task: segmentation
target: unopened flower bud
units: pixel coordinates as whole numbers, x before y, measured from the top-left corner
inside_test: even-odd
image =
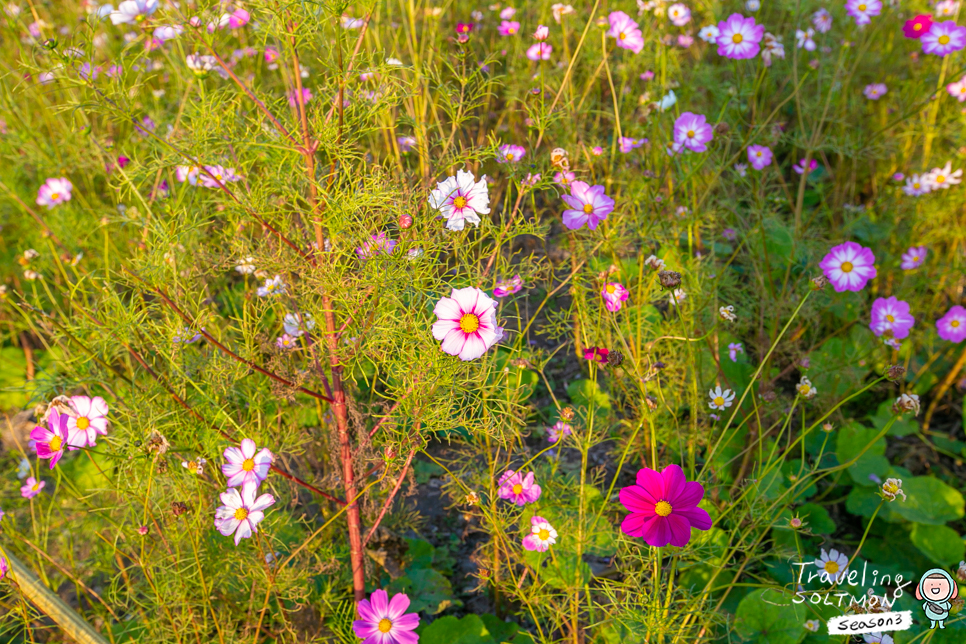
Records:
[[[573,409],[569,406],[560,411],[560,418],[565,421],[569,421],[573,419],[575,414]]]
[[[672,289],[677,287],[681,284],[682,278],[681,274],[674,271],[663,270],[658,273],[659,280],[662,286],[667,289]]]
[[[42,44],[43,48],[51,51],[57,48],[58,42],[56,38],[52,38],[44,40]]]
[[[398,224],[401,229],[407,229],[411,227],[413,223],[413,217],[408,214],[401,214],[398,219]]]
[[[825,422],[822,426],[822,430],[828,433],[833,431],[834,427],[831,423]]]
[[[804,522],[798,517],[794,517],[789,520],[789,526],[796,530],[801,528]]]
[[[146,535],[148,532],[148,526],[144,525],[143,526],[139,526],[137,529],[138,534],[142,536]]]
[[[721,122],[716,124],[714,128],[714,133],[719,135],[726,134],[730,130],[730,126],[725,122]]]

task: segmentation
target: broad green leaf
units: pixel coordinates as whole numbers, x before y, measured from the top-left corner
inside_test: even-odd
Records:
[[[914,524],[910,536],[910,540],[919,550],[933,561],[943,566],[951,566],[963,560],[966,546],[956,531],[944,525],[926,525],[918,523]]]
[[[812,503],[806,503],[799,507],[797,511],[798,516],[806,522],[813,533],[818,534],[824,534],[828,535],[833,533],[836,527],[827,510],[822,506]]]
[[[875,475],[881,481],[889,468],[888,460],[884,457],[886,442],[884,438],[876,438],[880,431],[854,422],[844,426],[839,430],[837,439],[836,454],[838,461],[843,464],[858,459],[847,468],[851,478],[859,485],[870,487],[878,485],[869,475]]]
[[[919,424],[914,417],[907,414],[897,418],[891,426],[887,435],[896,436],[904,436],[916,433],[919,429]],[[883,429],[895,415],[892,411],[892,407],[894,400],[890,398],[880,404],[875,414],[869,418],[878,431]]]
[[[487,628],[483,620],[479,616],[471,614],[460,618],[450,615],[436,620],[424,628],[417,630],[421,644],[497,644]]]
[[[903,489],[907,496],[907,500],[903,501],[899,499],[891,504],[894,508],[895,512],[909,521],[931,525],[939,525],[964,517],[964,498],[960,492],[933,477],[921,476],[903,481]]]
[[[584,379],[571,382],[567,388],[568,395],[575,404],[585,406],[589,406],[592,401],[595,406],[607,409],[611,409],[611,403],[608,395],[600,389],[599,385],[593,381]]]
[[[792,603],[793,595],[776,589],[760,589],[752,592],[742,599],[738,607],[735,628],[739,635],[755,644],[798,644],[808,632],[802,627],[806,619],[806,610],[803,605]]]

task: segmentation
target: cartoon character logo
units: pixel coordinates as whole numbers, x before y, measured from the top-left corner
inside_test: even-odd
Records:
[[[931,621],[931,629],[935,629],[938,623],[939,629],[944,629],[944,621],[948,618],[952,600],[958,596],[959,592],[958,586],[950,575],[944,570],[936,568],[928,571],[921,578],[915,594],[917,600],[924,600],[922,606],[927,618]]]

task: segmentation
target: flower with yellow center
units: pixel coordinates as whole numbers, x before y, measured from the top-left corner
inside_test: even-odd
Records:
[[[950,38],[948,35],[944,34],[938,38],[938,43],[941,45],[946,45],[950,42]]]
[[[840,266],[840,270],[844,273],[848,273],[852,271],[854,267],[852,263],[848,261],[844,261]]]
[[[378,630],[382,633],[389,633],[392,629],[392,625],[393,625],[391,620],[387,618],[384,618],[379,621],[378,626]]]
[[[663,500],[658,502],[655,506],[655,512],[658,516],[665,517],[669,516],[672,512],[672,506],[666,501]]]
[[[737,33],[732,36],[732,42],[736,44],[741,44],[739,43],[743,42],[743,38],[742,34],[738,33]]]
[[[458,209],[464,208],[467,204],[467,199],[462,196],[456,196],[453,201],[453,206]]]
[[[465,333],[474,333],[480,328],[480,320],[478,316],[472,313],[467,313],[460,317],[459,328]]]

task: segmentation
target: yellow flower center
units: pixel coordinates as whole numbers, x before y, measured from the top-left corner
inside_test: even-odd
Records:
[[[545,541],[549,539],[550,538],[550,534],[548,530],[546,529],[543,529],[539,530],[538,535],[537,535],[540,540]]]
[[[840,269],[843,273],[848,273],[852,271],[854,267],[852,263],[847,261],[841,264]]]
[[[462,196],[458,196],[454,199],[453,204],[455,208],[460,209],[466,207],[467,203],[467,199]]]
[[[756,152],[756,156],[759,157],[763,156],[761,151],[757,151],[759,152]]]
[[[723,397],[719,396],[715,397],[713,401],[715,405],[719,406],[723,405],[725,401],[724,401]]]
[[[922,26],[922,24],[920,23],[916,23],[913,28],[915,32],[921,30]]]
[[[88,418],[81,416],[76,419],[76,427],[81,430],[86,430],[90,426],[90,422]]]
[[[513,156],[512,153],[508,153],[505,155],[505,159],[509,161],[513,160]]]
[[[837,562],[833,561],[828,561],[825,565],[825,570],[830,574],[836,574],[839,570],[839,566]]]
[[[662,500],[658,502],[655,506],[655,512],[658,516],[665,517],[671,514],[672,510],[672,506],[667,502]]]
[[[250,472],[254,470],[255,464],[253,458],[248,458],[243,461],[242,466],[243,471]]]
[[[460,329],[465,333],[473,333],[477,331],[480,325],[479,317],[474,314],[468,313],[462,316],[459,323]]]
[[[522,494],[523,488],[521,484],[515,484],[512,488],[512,490],[513,494],[518,495]]]
[[[858,5],[858,10],[861,11],[865,11],[867,6],[868,5],[863,4],[859,4],[861,5]]]
[[[620,40],[624,40],[626,39],[626,35],[625,33],[621,33],[619,36]]]
[[[883,485],[883,491],[890,494],[895,494],[898,490],[898,486],[893,483],[887,483]]]
[[[55,192],[50,195],[51,200],[56,200],[58,199],[60,195],[58,195],[60,194]]]
[[[916,255],[912,257],[914,262],[918,262],[920,258],[918,257],[920,256]]]
[[[936,179],[935,180],[937,184],[940,184],[944,182],[946,180],[945,179],[944,175],[937,175]]]
[[[949,43],[950,39],[948,35],[943,35],[938,38],[938,43],[942,45],[945,45]]]
[[[915,189],[919,189],[921,185],[919,182],[915,182],[913,185],[913,186]]]
[[[63,442],[62,438],[58,436],[55,436],[49,440],[49,447],[51,451],[58,451],[61,449]]]
[[[379,621],[378,626],[378,630],[382,633],[389,633],[392,628],[392,621],[387,618],[384,618]]]
[[[609,294],[613,294],[616,290],[614,285],[613,284],[609,284],[606,286],[606,290]]]
[[[687,133],[687,135],[689,138],[693,138],[695,136],[695,132],[693,130],[689,130]]]
[[[886,316],[886,320],[891,323],[895,322],[895,318],[891,314],[887,314]]]
[[[950,322],[950,326],[953,328],[958,328],[960,325],[960,321],[958,320],[953,320]]]
[[[249,516],[249,512],[247,508],[242,507],[235,510],[234,514],[234,518],[239,521],[243,521]]]
[[[31,486],[32,491],[38,491],[40,488],[40,482],[37,482]]]
[[[589,214],[593,212],[593,205],[591,204],[585,204],[583,207],[583,212],[587,214]]]
[[[740,34],[737,33],[732,36],[732,40],[734,44],[738,44],[742,42],[744,37]]]

